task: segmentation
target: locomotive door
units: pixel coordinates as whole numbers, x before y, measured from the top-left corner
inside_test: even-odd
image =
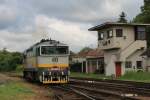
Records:
[[[122,76],[121,75],[121,62],[116,62],[115,65],[116,77]]]

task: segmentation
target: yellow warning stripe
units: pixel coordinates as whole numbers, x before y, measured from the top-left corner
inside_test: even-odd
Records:
[[[66,64],[39,64],[36,66],[44,68],[47,67],[68,67],[70,65]]]
[[[68,81],[43,81],[43,84],[54,83],[68,83]]]

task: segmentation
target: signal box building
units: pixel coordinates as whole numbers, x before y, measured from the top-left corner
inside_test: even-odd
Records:
[[[114,75],[117,77],[122,75],[127,71],[133,71],[144,70],[142,58],[141,54],[144,52],[147,47],[146,37],[146,33],[145,29],[147,25],[148,27],[150,24],[145,24],[127,23],[120,23],[109,22],[90,28],[89,31],[97,31],[98,33],[98,48],[104,50],[105,74],[108,75]]]
[[[150,48],[148,49],[141,55],[143,59],[143,62],[145,62],[145,67],[146,71],[149,71],[150,73]]]

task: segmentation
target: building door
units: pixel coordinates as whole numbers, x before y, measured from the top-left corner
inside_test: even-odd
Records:
[[[115,67],[116,71],[116,77],[122,76],[121,75],[121,62],[116,62],[115,65],[116,69]]]

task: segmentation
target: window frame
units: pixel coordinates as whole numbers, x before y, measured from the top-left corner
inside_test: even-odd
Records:
[[[116,37],[123,37],[123,29],[122,28],[118,28],[117,30],[116,28]],[[119,31],[121,32],[118,32]]]
[[[126,61],[125,64],[125,68],[132,68],[132,61]]]
[[[142,67],[143,62],[141,61],[136,61],[136,68],[139,69],[143,69],[143,65]],[[141,66],[138,66],[139,63]]]
[[[107,37],[108,39],[113,37],[113,30],[112,29],[110,30],[105,31],[107,32]],[[110,34],[111,34],[111,35],[110,36]]]
[[[103,40],[104,38],[104,32],[98,32],[98,40]]]
[[[146,40],[146,28],[144,27],[137,26],[136,31],[137,36],[136,34],[136,40]],[[139,30],[143,28],[145,30]]]
[[[69,47],[67,46],[49,46],[43,45],[45,46],[40,46],[40,55],[47,55],[45,56],[54,55],[68,55],[69,53]],[[53,54],[43,54],[42,51],[42,47],[55,47],[54,50],[55,48],[54,52],[55,51]],[[57,47],[67,47],[66,53],[64,54],[56,53],[55,49],[56,50]]]

